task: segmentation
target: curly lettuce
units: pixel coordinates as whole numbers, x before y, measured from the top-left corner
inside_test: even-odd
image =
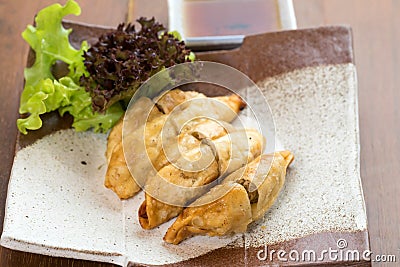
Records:
[[[93,109],[101,112],[108,109],[112,105],[117,102],[130,100],[133,95],[136,91],[148,78],[162,70],[171,66],[192,60],[194,55],[190,51],[180,39],[180,35],[176,32],[168,33],[163,25],[157,22],[154,18],[148,19],[141,17],[137,21],[140,26],[140,30],[136,30],[133,24],[120,24],[116,30],[108,32],[99,37],[99,41],[91,47],[88,51],[84,53],[84,63],[90,75],[83,75],[80,80],[81,84],[85,86],[92,98]]]
[[[64,7],[56,3],[43,9],[37,14],[35,21],[36,26],[28,25],[22,36],[35,52],[35,63],[24,71],[25,83],[24,89],[21,95],[19,112],[24,117],[17,120],[17,126],[20,132],[27,135],[27,130],[35,130],[41,128],[42,122],[40,115],[51,111],[58,110],[61,116],[68,111],[74,118],[73,127],[78,131],[84,131],[92,128],[96,131],[105,131],[112,127],[121,116],[123,114],[123,110],[119,103],[116,103],[105,112],[101,114],[93,111],[90,94],[85,89],[79,85],[79,78],[87,73],[83,60],[83,53],[89,49],[87,42],[82,42],[80,49],[75,49],[70,43],[68,37],[72,29],[65,29],[62,25],[62,18],[68,14],[80,15],[81,10],[78,4],[72,0],[68,0]],[[52,73],[51,68],[58,61],[62,61],[68,64],[69,73],[64,77],[57,80]]]

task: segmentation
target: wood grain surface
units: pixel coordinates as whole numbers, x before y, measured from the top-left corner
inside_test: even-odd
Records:
[[[356,63],[358,71],[361,148],[361,173],[368,214],[371,248],[374,254],[396,254],[398,263],[374,264],[372,266],[398,266],[400,259],[400,171],[398,160],[400,156],[400,52],[398,48],[400,44],[400,0],[294,0],[295,9],[299,27],[308,27],[333,24],[345,24],[353,27]],[[20,36],[26,25],[32,22],[34,14],[43,7],[56,1],[54,0],[37,0],[33,1],[13,0],[0,0],[0,51],[1,57],[0,66],[1,70],[0,77],[0,156],[0,231],[2,226],[9,173],[14,151],[16,132],[16,121],[20,93],[23,86],[23,68],[26,62],[28,47]],[[115,26],[121,21],[132,20],[141,15],[154,15],[160,17],[163,22],[167,21],[165,0],[95,0],[79,0],[83,12],[79,18],[71,17],[69,19],[102,25]],[[0,247],[0,266],[111,266],[113,265],[69,259],[50,257],[14,251]]]

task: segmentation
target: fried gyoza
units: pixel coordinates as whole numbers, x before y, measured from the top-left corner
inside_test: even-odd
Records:
[[[159,188],[160,184],[156,180],[161,178],[175,185],[189,187],[196,187],[208,184],[220,176],[221,163],[216,159],[214,154],[225,145],[232,147],[226,138],[220,141],[221,146],[209,147],[203,140],[218,140],[228,133],[223,128],[232,128],[228,123],[234,119],[245,104],[241,98],[234,95],[211,98],[206,98],[196,97],[178,107],[167,128],[178,127],[175,130],[181,129],[178,138],[178,142],[183,149],[176,153],[178,156],[172,159],[174,162],[161,168],[155,177],[151,177],[146,186],[146,192],[153,192],[152,194],[146,193],[145,200],[139,208],[139,222],[144,229],[151,229],[165,222],[178,215],[182,209],[181,205],[183,205],[192,198],[197,196],[193,193],[188,193],[182,196],[182,192],[172,192],[178,187],[172,187],[170,191],[163,188]],[[192,150],[191,156],[194,156],[199,153],[211,164],[204,169],[197,172],[183,170],[177,167],[175,163],[185,159],[192,160],[188,154]],[[161,201],[151,196],[167,193],[171,196],[176,196],[180,199],[172,202],[181,204],[180,205],[172,205]],[[165,154],[161,154],[159,161],[164,162]],[[247,154],[242,160],[242,164],[247,162]],[[223,126],[215,121],[226,123]],[[195,149],[190,145],[195,143]],[[171,136],[173,142],[174,133]],[[187,143],[183,140],[191,140]],[[248,143],[241,140],[241,143]],[[254,154],[250,157],[258,156]],[[263,139],[258,137],[257,140]],[[207,118],[203,117],[207,114]],[[199,118],[194,120],[191,118]],[[191,138],[184,137],[191,136]]]
[[[288,150],[267,155],[262,155],[248,165],[240,169],[233,173],[224,180],[222,184],[215,187],[206,194],[199,198],[183,211],[165,234],[164,239],[167,243],[177,244],[185,239],[195,235],[221,236],[231,233],[237,233],[244,232],[250,222],[257,220],[262,217],[275,201],[285,181],[286,169],[293,160],[293,156]]]
[[[113,191],[122,199],[126,199],[136,194],[140,189],[131,174],[126,163],[123,149],[122,140],[123,118],[111,129],[107,142],[107,146],[106,155],[108,163],[108,166],[105,177],[105,186]],[[131,108],[125,119],[129,119],[129,127],[133,129],[127,129],[128,132],[133,132],[140,128],[147,122],[146,126],[153,131],[146,131],[149,133],[146,137],[150,140],[159,135],[164,121],[165,121],[165,116],[154,104],[149,98],[142,97],[136,102],[134,108]],[[165,112],[192,97],[196,97],[201,95],[195,92],[186,93],[180,90],[174,90],[167,93],[158,101],[162,102],[158,105],[164,113]],[[155,163],[159,153],[153,155],[149,158]],[[144,110],[151,110],[150,114],[146,118]],[[150,146],[148,150],[153,150]]]
[[[257,130],[253,129],[240,129],[232,132],[228,135],[226,135],[216,140],[213,143],[216,154],[218,158],[220,175],[225,175],[230,173],[242,167],[246,164],[252,161],[261,154],[264,149],[265,143],[265,139]],[[247,142],[243,141],[247,139]]]
[[[237,132],[226,134],[214,140],[213,142],[215,146],[207,145],[199,140],[197,141],[200,149],[198,151],[199,155],[202,147],[201,156],[208,162],[212,162],[204,169],[197,172],[181,170],[183,168],[177,168],[175,164],[168,165],[161,169],[156,177],[151,177],[146,186],[146,197],[139,210],[139,222],[144,229],[151,229],[167,221],[176,216],[183,210],[183,206],[189,201],[200,196],[201,191],[185,191],[180,187],[172,186],[167,189],[165,184],[161,184],[159,179],[163,179],[174,185],[193,188],[205,185],[213,181],[221,175],[221,170],[225,173],[240,168],[261,154],[262,148],[264,145],[264,139],[261,134],[254,130],[243,130],[237,137],[245,138],[238,141],[234,136]],[[160,198],[165,200],[166,198],[170,199],[169,203],[164,203]],[[159,197],[163,194],[169,194],[164,197]],[[210,124],[215,123],[214,121],[210,120]],[[159,199],[154,199],[155,194]],[[174,205],[169,204],[174,201]]]
[[[225,133],[225,129],[218,123],[210,119],[201,116],[197,117],[183,119],[187,114],[187,110],[197,109],[192,106],[197,106],[199,99],[201,103],[208,98],[201,94],[193,92],[185,92],[173,90],[163,96],[157,103],[158,109],[171,113],[161,115],[155,118],[144,126],[124,138],[125,145],[125,155],[130,166],[132,166],[131,172],[136,179],[141,185],[145,185],[148,178],[156,175],[155,173],[165,166],[176,161],[180,160],[181,152],[178,148],[189,150],[188,145],[184,143],[178,137],[186,134],[191,135],[205,135],[207,138],[218,137]],[[222,119],[225,113],[218,110],[204,112],[203,108],[202,115],[210,114],[218,121]],[[166,98],[173,99],[177,104],[182,101],[181,105],[177,105],[175,110],[166,104],[172,101],[164,102]],[[209,100],[212,102],[218,102],[219,106],[223,105],[232,112],[235,112],[220,100]],[[235,98],[230,98],[235,101],[237,106],[242,104]],[[228,102],[229,96],[219,98],[227,100]],[[141,141],[144,133],[144,142]],[[182,94],[187,95],[185,99]],[[230,105],[235,106],[235,104]]]
[[[125,120],[129,120],[129,126],[131,129],[126,130],[132,134],[125,138],[127,145],[135,145],[139,139],[143,138],[140,131],[143,131],[143,127],[146,127],[145,135],[146,151],[148,157],[156,170],[160,169],[168,163],[162,148],[160,136],[161,130],[170,112],[177,106],[192,98],[207,98],[203,94],[191,91],[183,91],[177,89],[169,91],[156,99],[156,105],[148,98],[142,97],[136,102],[134,107],[129,110],[125,116]],[[113,128],[110,132],[108,139],[106,155],[108,163],[108,166],[105,178],[105,186],[115,192],[122,200],[133,196],[140,189],[128,168],[123,150],[122,139],[122,133],[123,123],[122,118]],[[238,110],[243,104],[240,98],[229,96],[224,97],[218,97],[218,101],[225,103],[234,110]],[[214,129],[207,129],[208,132],[212,131],[216,134],[220,136],[222,132],[220,128],[214,126]],[[140,162],[144,157],[136,157],[136,162],[132,165],[143,166]],[[145,110],[152,110],[147,118]]]
[[[107,140],[107,146],[106,155],[108,163],[107,171],[106,172],[104,185],[115,192],[122,200],[130,197],[141,190],[131,175],[125,160],[125,157],[123,151],[122,139],[123,123],[123,119],[122,117],[111,130]],[[128,115],[131,120],[130,127],[138,127],[144,123],[146,119],[144,116],[140,116],[143,112],[143,110],[149,110],[153,105],[151,100],[147,98],[140,98],[136,104],[136,109],[133,109]],[[153,118],[162,113],[156,109],[152,109],[148,118]]]

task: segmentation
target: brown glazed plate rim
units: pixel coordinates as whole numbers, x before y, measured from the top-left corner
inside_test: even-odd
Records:
[[[298,69],[322,65],[354,63],[352,44],[352,34],[350,28],[341,26],[330,26],[301,30],[292,30],[246,36],[241,47],[231,50],[212,51],[198,53],[198,59],[219,62],[232,66],[243,72],[256,82],[260,82],[266,78],[285,73]],[[280,266],[370,266],[370,261],[366,259],[341,261],[333,261],[328,259],[318,262],[280,262],[275,259],[271,263],[270,259],[260,260],[256,255],[266,247],[237,248],[227,247],[215,250],[199,257],[169,265],[176,266],[233,265],[237,265],[264,266],[270,264],[283,264]],[[268,249],[277,251],[281,249],[287,251],[295,249],[301,251],[316,247],[317,254],[329,247],[335,248],[338,239],[345,239],[349,242],[345,250],[353,250],[362,251],[369,250],[368,230],[352,232],[339,232],[335,231],[319,233],[271,245]],[[44,123],[42,128],[37,131],[32,131],[27,135],[18,133],[16,145],[16,152],[43,137],[58,130],[71,128],[72,118],[67,115],[61,118],[56,111],[42,116]],[[80,23],[64,21],[65,28],[73,28],[70,38],[73,43],[78,44],[84,39],[88,39],[88,43],[93,43],[100,33],[110,30],[110,28]],[[245,58],[261,45],[266,52],[259,57],[254,59],[249,63]],[[300,55],[297,51],[290,49],[298,46],[305,50],[320,47],[317,54]],[[264,69],[257,68],[262,60],[267,65]],[[30,51],[27,66],[32,62],[32,51]],[[128,266],[139,266],[131,261]],[[292,59],[290,61],[284,60],[288,58]]]

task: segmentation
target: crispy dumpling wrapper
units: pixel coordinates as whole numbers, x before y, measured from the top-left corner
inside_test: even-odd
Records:
[[[169,229],[163,239],[169,243],[176,244],[194,235],[200,235],[219,236],[233,233],[244,232],[250,222],[257,220],[262,217],[275,201],[284,183],[286,174],[286,170],[293,159],[293,155],[287,151],[283,151],[272,154],[262,155],[249,164],[233,173],[226,178],[223,183],[214,187],[211,191],[199,198],[189,207],[184,209],[183,211]],[[231,186],[235,188],[241,188],[240,190],[245,193],[238,194],[239,189],[227,191]],[[244,209],[241,213],[234,209],[239,206]],[[227,210],[233,212],[233,214],[227,214],[223,210]],[[247,218],[243,223],[242,217]],[[220,207],[224,207],[221,211]]]
[[[172,110],[176,106],[193,97],[198,97],[200,94],[196,92],[185,92],[178,89],[168,92],[158,99],[157,107],[151,99],[144,97],[140,98],[134,105],[125,115],[125,120],[130,120],[126,126],[125,131],[129,133],[135,133],[130,136],[128,134],[125,138],[126,145],[135,145],[137,142],[136,137],[146,124],[146,144],[148,144],[147,154],[149,152],[149,157],[157,170],[164,166],[168,162],[160,153],[160,137],[159,139],[160,132],[166,119],[166,114]],[[126,199],[132,197],[141,189],[133,177],[127,165],[122,144],[123,118],[112,128],[108,137],[106,154],[108,165],[105,177],[105,186],[113,191],[122,199]],[[145,113],[150,110],[148,115]],[[136,165],[140,166],[139,161]]]
[[[174,114],[171,119],[174,125],[182,126],[194,118],[205,117],[216,120],[216,121],[231,122],[236,118],[238,113],[245,105],[242,99],[238,97],[233,97],[233,94],[228,96],[212,97],[196,97],[189,100],[176,107],[172,113],[170,114]]]
[[[210,141],[212,145],[207,142],[202,142],[191,135],[183,135],[187,138],[198,143],[200,150],[192,147],[188,150],[181,150],[183,158],[188,158],[194,160],[188,163],[197,169],[203,169],[197,172],[189,171],[184,171],[185,168],[178,168],[175,166],[185,166],[185,164],[181,164],[179,158],[176,164],[168,165],[161,169],[155,177],[151,177],[146,185],[146,198],[139,210],[139,222],[144,229],[151,229],[165,222],[178,215],[188,203],[205,193],[208,188],[203,186],[212,182],[223,174],[233,171],[242,167],[260,155],[264,145],[264,138],[257,131],[250,129],[242,129]],[[196,162],[199,166],[194,166],[194,161],[199,159],[200,155],[202,162]],[[209,124],[217,123],[212,120],[209,120]],[[185,143],[187,148],[191,142]],[[196,126],[191,127],[196,132]],[[200,121],[200,125],[205,122]],[[209,129],[214,128],[210,125]]]
[[[183,207],[181,206],[171,205],[152,197],[155,192],[159,192],[158,198],[166,198],[172,202],[185,204],[184,200],[191,199],[196,193],[189,190],[185,191],[180,190],[175,186],[159,187],[160,183],[155,182],[153,183],[150,182],[146,187],[146,192],[152,192],[152,195],[146,193],[145,200],[140,207],[139,212],[139,222],[144,229],[151,229],[175,217],[182,211]],[[215,160],[208,169],[200,172],[184,172],[173,165],[168,165],[160,170],[159,175],[172,184],[180,183],[180,186],[191,187],[195,188],[196,187],[207,184],[215,180],[218,175],[218,165]],[[178,182],[177,178],[182,179]]]
[[[255,176],[253,179],[252,184],[258,189],[254,191],[250,191],[252,189],[249,185],[249,193],[257,194],[251,201],[252,202],[252,214],[253,222],[263,217],[266,212],[273,204],[278,196],[280,191],[284,184],[286,175],[286,169],[294,159],[294,157],[292,153],[288,151],[282,151],[274,154],[263,155],[261,158],[260,163]],[[268,171],[268,166],[271,166],[269,172]],[[268,173],[267,177],[263,174]]]
[[[229,174],[238,169],[241,168],[252,161],[261,154],[264,149],[265,145],[265,138],[257,130],[253,129],[239,129],[231,132],[227,135],[221,136],[223,137],[217,139],[211,144],[213,147],[218,158],[220,175],[225,175]],[[247,142],[243,141],[247,139]]]
[[[245,188],[238,183],[230,182],[215,187],[207,194],[202,197],[204,201],[211,201],[213,194],[223,194],[223,192],[230,192],[219,199],[206,205],[200,206],[193,208],[187,208],[182,212],[178,218],[168,230],[163,239],[169,243],[178,244],[183,240],[191,236],[196,235],[223,236],[232,233],[240,233],[245,231],[248,225],[252,220],[250,204]]]
[[[184,92],[178,89],[169,91],[157,100],[157,107],[164,112],[170,112],[158,116],[144,125],[141,126],[124,138],[124,151],[127,158],[128,165],[132,167],[130,170],[136,181],[142,186],[146,184],[147,177],[155,176],[157,171],[171,162],[179,160],[181,152],[177,149],[178,145],[177,138],[185,126],[189,125],[193,118],[186,118],[187,111],[198,104],[197,100],[208,99],[205,95],[196,92],[186,91]],[[220,136],[226,132],[220,127],[214,127],[205,132],[213,136]],[[225,100],[223,104],[221,100],[217,100],[211,101],[220,103],[219,106],[223,105],[231,114],[233,111],[225,102],[229,102],[230,96],[218,97]],[[221,119],[223,112],[214,110],[215,114],[211,112],[213,118],[216,117],[217,121]],[[237,107],[241,105],[236,98],[232,98],[237,104],[232,103],[231,106]],[[181,119],[186,119],[184,123],[180,123]],[[212,131],[217,129],[217,133]],[[204,115],[204,109],[201,113]],[[199,110],[196,106],[195,110]],[[199,116],[200,118],[205,116]]]
[[[238,95],[234,94],[230,94],[232,95],[215,97],[213,98],[225,104],[234,111],[235,114],[240,113],[238,112],[246,107],[246,104]],[[233,121],[228,119],[227,121]]]
[[[173,89],[175,90],[171,90],[164,94],[160,96],[155,98],[154,101],[161,112],[165,114],[169,114],[176,106],[190,99],[195,98],[203,98],[207,97],[204,94],[193,91],[183,91],[179,89]]]
[[[114,149],[111,155],[106,173],[105,183],[104,183],[106,187],[111,189],[117,194],[120,199],[126,199],[131,197],[141,190],[140,186],[136,182],[132,176],[126,164],[126,163],[123,151],[122,143],[118,143]]]
[[[108,165],[105,177],[105,181],[104,183],[106,187],[112,190],[122,199],[126,199],[132,197],[141,189],[132,176],[126,162],[124,154],[122,141],[123,119],[121,118],[115,126],[111,130],[107,140],[107,145],[106,156],[108,161]],[[126,115],[125,119],[129,119],[131,123],[129,124],[130,128],[135,128],[145,124],[146,117],[142,115],[144,110],[151,109],[148,119],[152,119],[162,114],[155,108],[150,108],[154,106],[152,101],[148,98],[141,98],[136,103],[136,108]],[[124,129],[128,131],[131,129]]]
[[[122,133],[123,123],[123,119],[121,118],[114,126],[110,131],[109,135],[107,139],[107,147],[105,155],[106,155],[107,161],[108,162],[109,162],[112,155],[112,153],[115,147],[122,142]]]
[[[150,182],[140,181],[141,185],[146,183],[146,190],[154,192],[146,195],[146,199],[139,209],[139,220],[143,228],[150,229],[178,215],[182,208],[164,203],[150,196],[168,194],[167,198],[176,197],[171,203],[179,202],[182,206],[189,200],[197,195],[188,191],[184,196],[180,194],[173,194],[172,190],[166,190],[166,186],[159,190],[160,185],[154,177],[160,175],[169,183],[189,187],[198,187],[209,183],[217,178],[219,174],[219,168],[212,155],[212,151],[198,141],[204,139],[216,139],[227,134],[225,128],[232,129],[225,121],[232,121],[245,105],[242,99],[235,95],[208,98],[201,94],[194,92],[183,92],[179,90],[173,90],[158,100],[157,105],[164,113],[169,112],[170,117],[163,122],[163,134],[165,139],[161,140],[160,136],[147,140],[147,132],[150,132],[149,136],[156,136],[150,131],[161,132],[160,127],[145,126],[146,153],[152,162],[152,166],[140,164],[140,160],[146,160],[145,154],[140,146],[133,147],[133,154],[128,158],[136,163],[134,172],[145,173],[154,178]],[[191,146],[203,147],[202,155],[210,165],[202,172],[187,172],[177,169],[176,165],[181,166],[181,162],[187,160],[198,160],[189,157],[197,154],[193,152],[197,149]],[[181,105],[173,107],[168,104],[172,98],[184,100]],[[180,137],[190,135],[191,139]],[[213,119],[204,118],[205,114]],[[166,165],[167,162],[174,162],[174,164]],[[182,94],[187,94],[190,96],[185,98]],[[185,102],[189,97],[191,101]],[[222,120],[222,124],[216,123]],[[164,149],[169,150],[165,154]],[[157,175],[154,171],[160,171]]]
[[[123,150],[122,139],[123,133],[123,119],[122,117],[111,130],[107,140],[107,145],[106,156],[108,164],[107,170],[106,172],[104,185],[115,192],[121,199],[126,199],[136,194],[141,189],[132,176],[127,166]],[[136,108],[126,115],[131,121],[130,126],[132,128],[139,127],[145,123],[146,119],[142,114],[144,109],[145,111],[155,105],[153,103],[149,98],[141,98],[136,103]],[[153,118],[161,114],[157,109],[152,109],[148,117]]]
[[[190,134],[184,133],[177,138],[181,146],[180,150],[181,156],[174,164],[170,164],[160,169],[156,176],[150,177],[147,181],[145,189],[146,190],[145,199],[139,209],[139,222],[144,229],[151,229],[177,216],[184,209],[180,206],[184,205],[186,201],[193,197],[195,193],[189,190],[184,190],[180,187],[193,188],[207,184],[215,180],[219,174],[219,168],[213,150],[208,146]],[[172,205],[167,203],[174,203],[179,205]],[[209,124],[216,123],[211,120]],[[158,199],[152,197],[156,195]]]

